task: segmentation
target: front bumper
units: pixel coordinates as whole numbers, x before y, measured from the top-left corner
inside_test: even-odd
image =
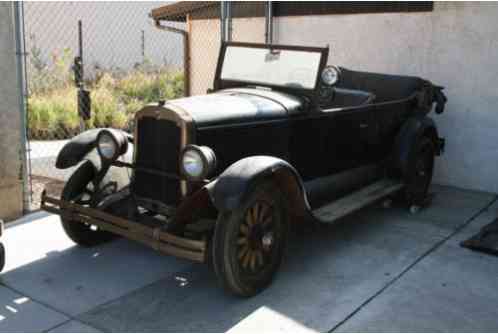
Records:
[[[61,216],[75,222],[86,223],[94,225],[101,229],[147,245],[162,253],[198,262],[205,262],[206,256],[206,242],[179,237],[169,233],[158,227],[151,227],[113,215],[107,213],[93,208],[86,207],[52,197],[47,196],[44,190],[41,199],[41,209]]]

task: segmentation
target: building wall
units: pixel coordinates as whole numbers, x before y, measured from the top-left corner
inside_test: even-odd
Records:
[[[294,17],[275,18],[276,41],[281,44],[330,45],[329,63],[360,70],[415,75],[421,76],[446,87],[448,101],[445,114],[433,116],[442,134],[447,140],[446,152],[436,163],[435,182],[471,189],[498,192],[498,91],[496,87],[498,80],[498,3],[471,3],[435,2],[434,12],[418,13],[376,14]]]
[[[190,46],[191,50],[190,65],[190,94],[193,95],[205,94],[208,88],[212,88],[214,76],[220,45],[220,21],[217,19],[208,19],[206,20],[192,20],[190,27]]]
[[[16,56],[14,35],[13,8],[12,2],[0,2],[0,9],[0,116],[0,219],[9,220],[20,216],[22,212],[22,206],[21,131],[21,114],[19,104],[20,95],[18,82]]]
[[[208,19],[204,20],[192,20],[190,29],[191,43],[191,62],[190,66],[191,84],[191,95],[205,94],[207,89],[213,86],[214,75],[220,47],[220,23],[219,19]],[[264,43],[265,37],[264,18],[236,18],[232,20],[232,40],[235,41]]]

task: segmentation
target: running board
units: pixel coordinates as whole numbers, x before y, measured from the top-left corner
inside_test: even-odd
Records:
[[[313,215],[319,220],[325,223],[332,223],[341,218],[376,201],[397,191],[403,187],[403,183],[395,180],[387,179],[383,179],[351,194],[323,206],[313,211]]]

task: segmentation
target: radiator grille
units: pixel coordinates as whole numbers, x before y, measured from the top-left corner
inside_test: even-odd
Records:
[[[165,176],[152,173],[148,171],[140,170],[140,167],[176,175],[179,175],[179,165],[178,161],[181,148],[181,130],[175,123],[169,120],[163,120],[150,117],[143,117],[138,120],[136,146],[137,152],[135,163],[138,168],[135,172],[132,186],[132,190],[135,195],[142,198],[158,201],[168,205],[177,205],[181,197],[180,186],[180,181]]]

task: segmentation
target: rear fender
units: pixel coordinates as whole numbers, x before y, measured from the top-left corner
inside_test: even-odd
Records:
[[[275,181],[289,201],[289,207],[293,215],[301,216],[310,212],[310,208],[303,183],[300,176],[294,167],[287,162],[281,159],[269,156],[253,156],[239,160],[227,168],[217,179],[206,186],[213,204],[219,212],[231,211],[239,207],[249,193],[250,189],[263,179],[271,179]]]
[[[436,148],[436,154],[441,154],[441,143],[436,126],[433,120],[426,116],[414,116],[416,117],[409,118],[403,125],[396,138],[393,156],[396,168],[398,168],[404,175],[408,168],[409,158],[413,147],[416,141],[422,136],[427,135],[433,141]]]

